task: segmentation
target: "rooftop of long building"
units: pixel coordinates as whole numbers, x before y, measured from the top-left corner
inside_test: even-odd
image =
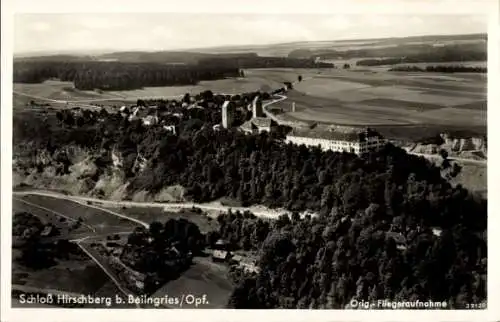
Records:
[[[330,126],[328,127],[317,127],[312,129],[306,128],[295,128],[286,136],[290,136],[321,139],[341,141],[365,141],[367,137],[376,137],[383,138],[378,132],[368,128],[359,128],[340,126]]]

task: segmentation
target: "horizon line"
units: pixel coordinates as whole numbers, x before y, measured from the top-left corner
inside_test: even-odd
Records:
[[[423,37],[463,36],[484,35],[488,36],[488,31],[483,32],[465,33],[432,34],[426,34],[406,36],[371,37],[355,38],[343,38],[334,40],[330,39],[320,40],[301,40],[282,42],[260,43],[236,45],[227,44],[203,47],[176,48],[168,49],[142,49],[138,48],[134,49],[133,48],[127,49],[104,49],[106,48],[99,49],[95,48],[71,50],[58,49],[48,50],[40,50],[17,52],[14,50],[12,55],[24,55],[48,53],[53,52],[53,54],[49,54],[45,56],[59,55],[63,52],[70,56],[70,53],[85,52],[101,52],[100,54],[124,52],[147,52],[151,53],[160,52],[195,52],[199,50],[215,49],[232,48],[230,47],[239,48],[243,48],[253,46],[260,46],[285,45],[300,43],[310,43],[333,42],[361,41],[370,40],[401,39]]]

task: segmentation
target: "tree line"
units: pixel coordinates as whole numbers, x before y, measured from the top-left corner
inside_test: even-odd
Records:
[[[211,80],[222,79],[226,77],[238,77],[240,73],[239,69],[234,67],[220,66],[215,67],[198,65],[172,65],[148,63],[97,62],[84,62],[22,61],[14,63],[14,82],[25,83],[39,83],[52,78],[73,82],[76,89],[84,90],[125,90],[136,89],[144,87],[184,85],[193,85],[203,80]]]
[[[230,66],[234,68],[250,69],[255,68],[334,68],[334,64],[322,62],[316,62],[310,59],[304,59],[281,57],[275,57],[248,56],[244,57],[222,58],[205,58],[200,60],[198,64],[204,66]]]
[[[417,66],[399,66],[389,69],[389,71],[412,72],[427,72],[448,73],[487,73],[487,67],[460,66],[456,65],[450,66],[441,66],[437,65],[435,66],[427,66],[424,68]]]
[[[363,59],[356,62],[356,66],[370,66],[391,65],[405,63],[445,62],[479,61],[487,61],[487,54],[486,45],[482,44],[463,44],[461,45],[447,45],[440,47],[435,47],[427,45],[417,49],[399,52],[397,49],[386,49],[390,51],[386,55],[372,56],[373,57],[388,57],[390,58],[368,59]]]
[[[194,85],[201,81],[215,80],[230,77],[245,77],[242,68],[269,68],[278,67],[301,68],[331,68],[333,64],[321,63],[316,63],[310,60],[292,59],[281,57],[263,57],[251,55],[243,55],[241,56],[229,56],[222,58],[202,58],[195,64],[185,65],[150,63],[86,61],[20,60],[14,62],[14,68],[13,81],[19,83],[39,83],[49,79],[58,79],[65,81],[73,82],[75,88],[82,90],[124,90],[139,89],[144,87]]]
[[[487,48],[486,43],[464,43],[460,44],[445,44],[442,46],[435,46],[432,44],[399,44],[396,46],[389,46],[369,47],[356,49],[338,50],[323,49],[313,50],[306,50],[300,49],[290,52],[288,58],[308,58],[321,57],[321,59],[343,59],[366,58],[362,60],[360,66],[372,66],[376,64],[395,64],[401,62],[409,62],[413,63],[422,62],[441,62],[464,61],[485,61],[487,58]],[[381,59],[368,59],[371,57],[389,57]]]

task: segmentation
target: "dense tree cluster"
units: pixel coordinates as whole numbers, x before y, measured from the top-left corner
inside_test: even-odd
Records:
[[[193,256],[199,254],[205,248],[205,238],[201,233],[197,225],[184,219],[171,219],[163,224],[159,222],[153,222],[149,225],[149,229],[138,227],[129,235],[127,243],[124,247],[120,256],[121,260],[133,269],[146,275],[145,286],[145,292],[150,293],[166,281],[177,278],[181,272],[189,267]]]
[[[242,213],[238,211],[236,212],[228,211],[230,212],[222,214],[217,217],[217,221],[219,226],[219,230],[210,233],[207,237],[207,245],[213,247],[216,241],[220,239],[227,241],[229,250],[236,250],[241,249],[246,251],[251,250],[258,250],[270,232],[271,226],[270,221],[258,218],[250,212],[246,212]]]
[[[246,57],[224,58],[209,58],[200,60],[199,64],[203,66],[230,66],[234,68],[250,69],[255,68],[333,68],[335,64],[322,62],[317,62],[311,59],[301,59],[282,57],[263,57],[257,56],[255,57]]]
[[[485,67],[460,66],[459,65],[447,66],[441,66],[427,66],[424,68],[417,66],[400,66],[389,69],[389,71],[415,72],[427,72],[448,73],[487,73],[487,68]]]
[[[20,249],[20,257],[13,259],[28,267],[34,269],[41,269],[50,267],[56,265],[58,260],[67,259],[71,256],[81,257],[82,253],[79,247],[75,244],[63,238],[59,238],[53,241],[50,237],[58,236],[60,233],[58,228],[50,224],[43,224],[40,219],[32,214],[24,212],[14,214],[12,225],[13,247]],[[50,227],[49,233],[43,236],[42,232]]]
[[[181,65],[173,65],[146,63],[99,62],[65,62],[43,61],[25,62],[14,62],[14,82],[25,83],[38,83],[53,78],[73,82],[76,89],[91,90],[97,89],[106,90],[126,90],[157,86],[192,85],[202,80],[214,80],[229,77],[238,77],[240,73],[238,68],[225,66]]]
[[[382,206],[373,204],[352,217],[336,210],[336,215],[318,218],[292,219],[285,217],[273,222],[265,239],[260,245],[260,273],[256,275],[242,275],[229,301],[229,307],[241,308],[345,308],[352,299],[369,301],[373,303],[383,299],[398,301],[447,301],[447,308],[466,308],[467,303],[480,303],[486,299],[486,240],[482,233],[468,228],[460,223],[444,229],[438,237],[429,225],[414,223],[420,219],[414,215],[404,215],[394,216],[387,213]],[[256,230],[245,233],[255,234]],[[233,226],[238,225],[235,219]]]

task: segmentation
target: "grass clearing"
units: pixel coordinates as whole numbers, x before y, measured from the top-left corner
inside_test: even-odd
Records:
[[[196,257],[192,266],[177,279],[167,283],[154,293],[152,297],[160,297],[166,295],[170,297],[181,297],[189,294],[198,297],[205,296],[209,303],[198,308],[225,308],[234,287],[228,279],[228,267],[223,264],[213,263],[209,257]],[[193,305],[184,304],[181,308],[194,308]]]
[[[208,90],[210,90],[215,93],[225,93],[229,94],[238,93],[249,92],[279,88],[282,84],[273,80],[260,77],[248,76],[247,77],[241,78],[226,79],[210,81],[201,81],[198,85],[182,86],[152,87],[146,87],[141,89],[126,91],[114,91],[108,92],[112,95],[119,96],[124,99],[131,100],[142,98],[167,98],[182,97],[185,93],[196,94]]]
[[[14,92],[22,93],[27,95],[34,96],[33,100],[38,101],[35,97],[45,98],[49,100],[76,101],[79,100],[89,100],[109,98],[113,98],[114,96],[108,92],[99,93],[94,91],[83,91],[75,89],[72,82],[65,82],[54,80],[49,80],[42,83],[31,84],[19,83],[14,83],[13,88]]]

